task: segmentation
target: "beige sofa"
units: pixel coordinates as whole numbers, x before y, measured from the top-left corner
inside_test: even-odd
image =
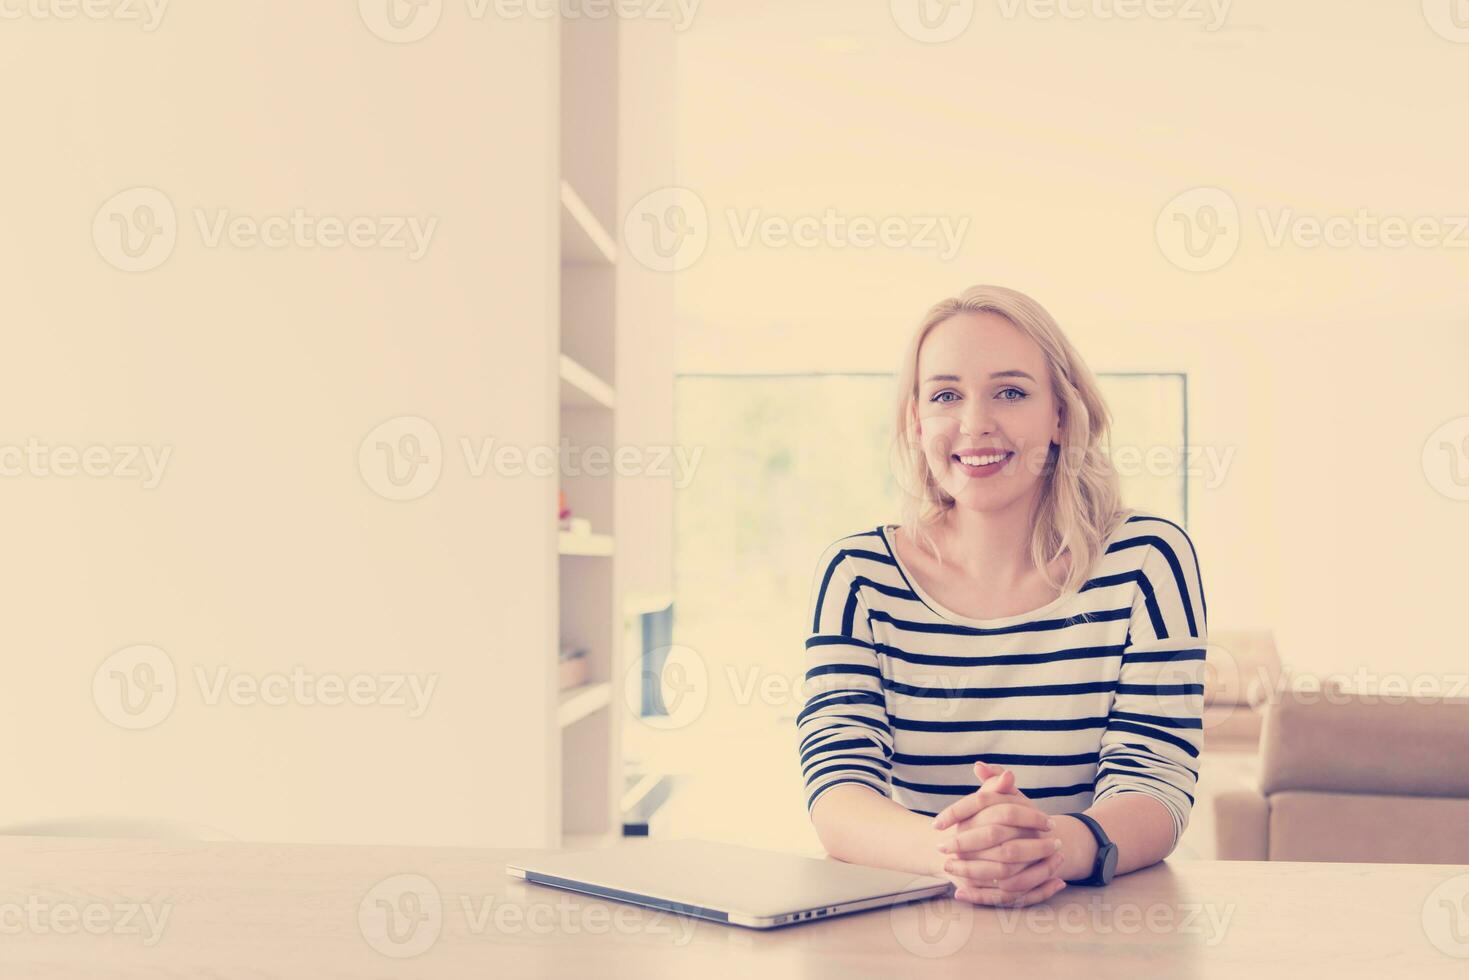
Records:
[[[1326,690],[1281,692],[1263,705],[1257,785],[1229,787],[1212,796],[1216,858],[1226,860],[1261,860],[1469,864],[1469,698],[1444,699],[1351,695],[1335,684]]]

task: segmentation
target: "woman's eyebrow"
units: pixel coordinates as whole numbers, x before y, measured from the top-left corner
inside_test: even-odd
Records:
[[[990,375],[991,380],[1006,377],[1021,377],[1035,382],[1035,378],[1025,371],[1013,369],[995,372]],[[929,382],[938,381],[961,381],[960,376],[949,374],[939,374],[931,376],[925,380]]]

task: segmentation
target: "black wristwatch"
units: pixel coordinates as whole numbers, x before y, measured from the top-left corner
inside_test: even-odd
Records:
[[[1102,886],[1112,882],[1117,861],[1117,846],[1111,842],[1098,822],[1086,814],[1077,812],[1065,815],[1076,818],[1089,828],[1096,840],[1098,848],[1092,871],[1089,877],[1070,882],[1075,885]]]

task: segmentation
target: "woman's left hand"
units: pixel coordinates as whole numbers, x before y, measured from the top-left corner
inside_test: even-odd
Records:
[[[1002,905],[1025,905],[1048,898],[1066,886],[1066,882],[1055,875],[1062,863],[1059,838],[1050,832],[1048,816],[1014,786],[1014,772],[978,761],[974,768],[982,781],[980,789],[945,808],[935,818],[936,829],[954,828],[955,836],[946,840],[943,849],[950,854],[943,874],[956,884],[956,897],[979,904]]]

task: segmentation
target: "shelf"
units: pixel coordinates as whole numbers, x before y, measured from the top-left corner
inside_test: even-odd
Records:
[[[591,533],[585,534],[563,531],[558,533],[558,546],[560,555],[575,556],[603,557],[613,555],[613,539],[611,535]]]
[[[674,598],[671,592],[630,592],[624,595],[623,609],[625,615],[638,615],[659,612],[672,604]]]
[[[567,181],[563,179],[560,184],[561,216],[561,260],[563,265],[597,265],[610,266],[616,264],[617,250],[615,241]]]
[[[571,358],[563,353],[560,357],[559,375],[560,379],[560,405],[565,408],[615,408],[615,392],[611,385]]]
[[[611,682],[602,681],[585,684],[560,692],[557,716],[558,723],[561,727],[565,727],[587,716],[610,703],[611,697]]]

